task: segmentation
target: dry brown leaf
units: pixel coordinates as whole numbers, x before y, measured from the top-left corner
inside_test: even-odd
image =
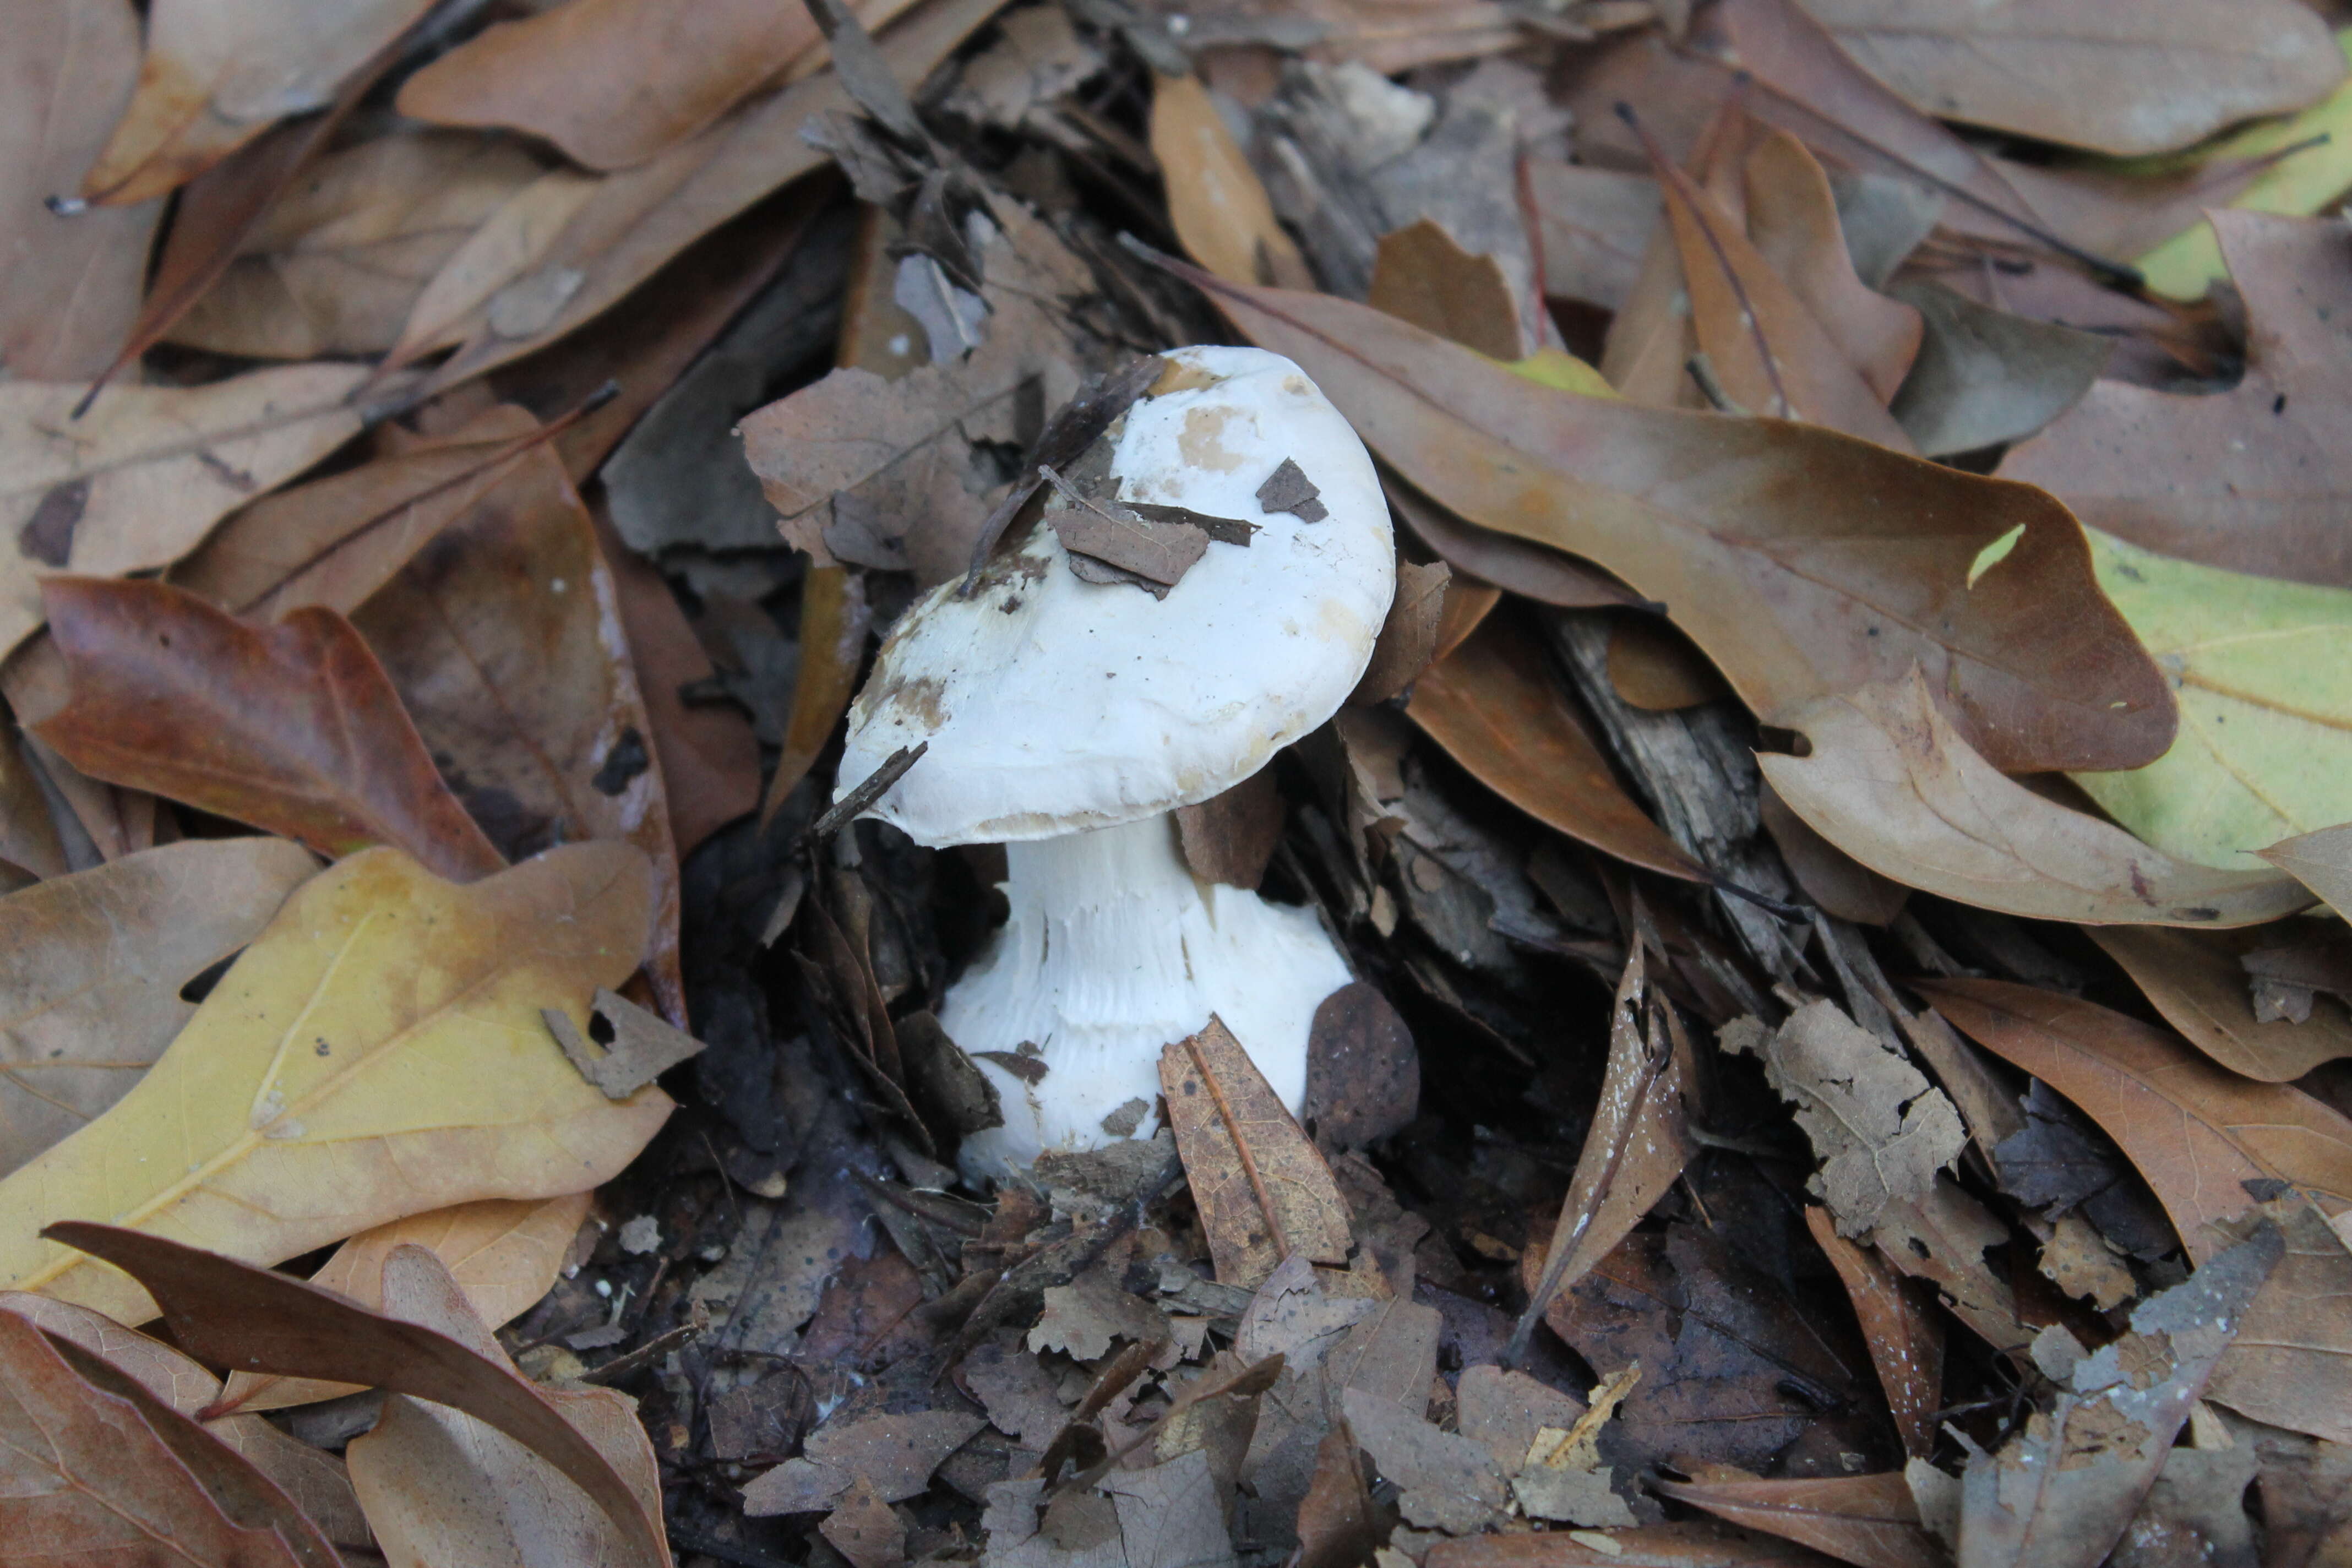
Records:
[[[2081,529],[2047,496],[1932,466],[1816,426],[1657,409],[1554,391],[1372,310],[1332,298],[1244,288],[1185,269],[1254,340],[1298,362],[1383,458],[1424,492],[1472,521],[1584,554],[1672,608],[1676,623],[1717,665],[1752,710],[1771,721],[1807,700],[1923,667],[1961,730],[1998,766],[2032,772],[2095,752],[2138,767],[2169,747],[2177,719],[2161,675],[2097,588]],[[1997,564],[1976,574],[1979,553],[2021,526],[2024,534]]]
[[[1521,1260],[1521,1281],[1530,1286],[1514,1343],[1523,1347],[1526,1335],[1557,1299],[1612,1252],[1672,1186],[1696,1151],[1685,1128],[1685,1055],[1671,1047],[1645,984],[1646,944],[1636,942],[1620,981],[1611,1012],[1609,1052],[1601,1093],[1567,1194],[1541,1257],[1531,1247]],[[1643,1013],[1650,1016],[1650,1038],[1643,1038]]]
[[[1564,834],[1634,865],[1695,882],[1709,880],[1708,874],[1626,795],[1600,751],[1567,708],[1565,696],[1550,679],[1541,648],[1509,619],[1493,618],[1416,681],[1406,715],[1476,778],[1514,805]]]
[[[1150,146],[1165,180],[1171,224],[1189,256],[1212,272],[1233,280],[1289,288],[1312,288],[1314,279],[1296,245],[1276,219],[1268,195],[1211,96],[1210,89],[1195,77],[1155,77],[1150,131]]]
[[[438,532],[462,518],[510,477],[545,430],[519,407],[499,404],[443,437],[422,441],[342,472],[276,492],[236,511],[168,574],[168,581],[243,618],[269,622],[310,604],[352,615]],[[24,709],[12,685],[11,700]]]
[[[2318,14],[2293,0],[2177,0],[2153,6],[2114,5],[2103,0],[2003,0],[1958,8],[1926,0],[1804,0],[1806,8],[1863,68],[1922,109],[1942,118],[2116,154],[2153,153],[2189,145],[2241,120],[2298,110],[2324,95],[2344,76],[2343,63]]]
[[[1518,305],[1502,268],[1492,256],[1467,252],[1437,221],[1425,217],[1380,238],[1366,302],[1378,310],[1497,360],[1517,360],[1533,350],[1525,342]]]
[[[1850,1297],[1906,1454],[1916,1458],[1927,1458],[1937,1439],[1937,1413],[1941,1408],[1945,1344],[1942,1323],[1906,1289],[1903,1279],[1875,1249],[1859,1246],[1840,1235],[1828,1210],[1809,1205],[1805,1214],[1809,1230],[1838,1274]]]
[[[442,875],[467,881],[499,869],[505,861],[443,783],[382,667],[349,622],[331,610],[306,607],[268,630],[255,630],[191,595],[157,583],[59,577],[47,580],[44,592],[73,695],[68,705],[41,723],[40,735],[85,773],[166,795],[299,840],[332,858],[374,844],[396,845]]]
[[[1795,814],[1767,781],[1759,787],[1759,817],[1805,896],[1828,915],[1852,922],[1885,927],[1903,912],[1911,889],[1870,869],[1830,842]]]
[[[571,1424],[550,1394],[464,1342],[280,1275],[140,1232],[102,1225],[65,1221],[52,1227],[58,1240],[131,1272],[162,1309],[176,1341],[191,1353],[222,1363],[294,1376],[343,1378],[457,1408],[524,1444],[576,1484],[620,1530],[618,1562],[667,1568],[667,1544],[634,1478],[624,1478],[600,1444]]]
[[[1382,484],[1394,517],[1454,569],[1538,602],[1569,608],[1643,605],[1647,602],[1596,567],[1543,545],[1467,523],[1386,474]]]
[[[2122,1536],[2172,1448],[2174,1438],[2284,1249],[2276,1227],[2264,1226],[2253,1237],[2211,1258],[2185,1282],[2151,1298],[2132,1311],[2130,1332],[2095,1353],[2085,1354],[2062,1377],[2053,1410],[2032,1414],[2025,1427],[1996,1454],[1975,1454],[1964,1472],[1958,1558],[1970,1568],[2095,1568]]]
[[[591,1194],[583,1193],[539,1200],[486,1200],[428,1212],[374,1227],[344,1242],[310,1280],[373,1310],[383,1308],[383,1263],[395,1247],[411,1244],[425,1247],[440,1258],[463,1292],[470,1310],[489,1329],[499,1328],[536,1304],[552,1286],[575,1234],[590,1210]],[[351,1385],[232,1372],[220,1395],[221,1407],[257,1412],[331,1398],[354,1391]]]
[[[1930,277],[1895,284],[1892,292],[1918,311],[1926,328],[1916,362],[1890,408],[1924,455],[1943,457],[2019,440],[2035,434],[2084,398],[2116,352],[2112,337],[1993,308]]]
[[[1881,405],[1891,404],[1911,369],[1922,342],[1925,325],[1916,308],[1868,288],[1857,275],[1825,172],[1801,141],[1781,130],[1762,134],[1746,158],[1743,173],[1748,237],[1759,255],[1806,306]]]
[[[2343,440],[2340,412],[2352,396],[2352,234],[2342,222],[2219,210],[2214,231],[2248,310],[2247,363],[2243,378],[2230,392],[2193,397],[2114,380],[2099,381],[2079,405],[2004,458],[2000,475],[2050,489],[2087,524],[2148,549],[2227,569],[2336,586],[2352,586],[2352,549],[2340,524],[2352,487],[2352,444]]]
[[[906,1526],[870,1483],[860,1479],[818,1527],[820,1535],[856,1568],[896,1568],[906,1561]]]
[[[1923,1526],[1903,1472],[1839,1478],[1761,1479],[1708,1466],[1698,1480],[1685,1484],[1660,1479],[1653,1483],[1663,1495],[1699,1508],[1726,1521],[1808,1545],[1860,1568],[1926,1568],[1943,1560],[1943,1552]]]
[[[220,276],[164,333],[165,341],[230,355],[287,359],[381,353],[394,345],[421,291],[461,243],[541,173],[541,163],[520,144],[460,135],[426,133],[387,135],[329,154],[309,168],[301,181],[261,216]]]
[[[656,869],[657,904],[647,971],[665,1015],[682,1024],[686,1015],[677,947],[677,858],[649,720],[620,620],[615,584],[598,547],[594,527],[553,450],[542,443],[523,454],[510,476],[439,532],[356,613],[352,623],[382,660],[436,763],[510,860],[549,845],[609,837],[635,844]]]
[[[16,379],[66,383],[97,375],[114,360],[138,311],[150,240],[162,209],[159,202],[86,211],[67,219],[47,208],[46,199],[77,186],[128,102],[138,76],[139,19],[126,0],[34,0],[10,9],[8,47],[0,61],[0,258],[5,258],[7,287],[0,300],[0,362]]]
[[[1887,411],[1885,401],[1811,308],[1750,241],[1738,217],[1684,171],[1661,159],[1654,161],[1687,292],[1692,326],[1724,393],[1745,413],[1826,426],[1898,452],[1911,450],[1909,439]],[[1766,184],[1803,169],[1803,149],[1785,142],[1778,169],[1768,160],[1757,183]]]
[[[742,1487],[744,1512],[751,1517],[820,1510],[828,1508],[861,1477],[873,1484],[886,1501],[900,1500],[924,1492],[936,1468],[987,1424],[983,1418],[954,1410],[921,1410],[869,1416],[821,1426],[805,1443],[803,1456],[787,1460]]]
[[[1649,711],[1673,711],[1730,694],[1718,671],[1668,623],[1652,616],[1619,616],[1611,620],[1606,668],[1612,690],[1628,705]]]
[[[2166,1020],[2213,1060],[2242,1076],[2273,1083],[2300,1079],[2326,1061],[2352,1055],[2352,1025],[2340,1011],[2315,1008],[2304,1021],[2258,1019],[2251,1001],[2249,975],[2240,958],[2263,940],[2250,932],[2222,936],[2158,928],[2112,926],[2090,929],[2088,934],[2123,967]]]
[[[5,1175],[89,1121],[126,1093],[195,1011],[181,995],[186,983],[248,944],[317,865],[309,853],[284,838],[191,840],[153,848],[84,872],[37,884],[0,900],[0,1175]]]
[[[0,384],[0,531],[16,548],[0,551],[0,658],[41,625],[40,580],[58,572],[108,577],[164,566],[187,552],[225,513],[316,461],[361,428],[361,415],[343,399],[368,374],[363,366],[320,363],[255,372],[200,387],[111,387],[77,421],[71,413],[87,390],[82,384]]]
[[[1256,889],[1282,837],[1286,814],[1272,769],[1263,769],[1211,799],[1174,811],[1181,852],[1192,874],[1200,880]]]
[[[747,0],[664,5],[631,0],[584,0],[490,27],[408,79],[396,100],[401,112],[433,123],[514,129],[544,138],[590,169],[616,170],[647,162],[693,135],[823,41],[808,8]]]
[[[537,1010],[556,1002],[583,1013],[593,988],[626,979],[642,954],[651,896],[642,856],[624,844],[571,845],[469,887],[445,883],[390,849],[360,854],[306,882],[244,954],[146,1077],[108,1112],[0,1182],[0,1285],[89,1303],[129,1323],[153,1315],[143,1291],[119,1272],[36,1237],[42,1225],[87,1213],[273,1264],[410,1213],[490,1197],[534,1198],[583,1190],[614,1173],[646,1144],[671,1107],[656,1089],[615,1106],[579,1078],[545,1033]],[[169,1163],[141,1156],[168,1145],[176,1154]]]
[[[0,1552],[18,1560],[92,1561],[101,1552],[122,1561],[184,1563],[198,1568],[335,1568],[341,1559],[281,1490],[141,1385],[119,1373],[115,1390],[97,1388],[69,1357],[88,1357],[81,1366],[107,1364],[76,1347],[62,1348],[24,1318],[0,1310],[0,1479],[6,1496],[9,1531]]]
[[[1437,658],[1459,646],[1484,618],[1485,610],[1472,616],[1459,608],[1460,595],[1453,587],[1453,572],[1443,561],[1422,564],[1398,559],[1396,588],[1364,673],[1347,700],[1357,706],[1384,701],[1407,690]],[[1449,645],[1443,642],[1447,620],[1469,621]],[[1494,589],[1485,590],[1486,609],[1490,611],[1499,594]]]
[[[1651,233],[1657,227],[1663,206],[1655,181],[1645,175],[1529,156],[1523,165],[1537,213],[1546,295],[1585,302],[1614,311],[1623,307],[1633,287]]]
[[[1987,1344],[2000,1352],[2021,1355],[2033,1341],[2035,1330],[2024,1324],[2014,1292],[1985,1263],[1987,1250],[2013,1241],[2012,1228],[1950,1179],[1940,1177],[1925,1201],[1889,1203],[1870,1237],[1880,1258],[1906,1275],[1933,1284],[1948,1309]]]
[[[1801,1006],[1769,1035],[1751,1019],[1727,1026],[1721,1036],[1724,1049],[1759,1055],[1773,1089],[1791,1104],[1822,1163],[1807,1188],[1825,1200],[1842,1235],[1859,1237],[1874,1230],[1889,1203],[1918,1204],[1936,1185],[1936,1173],[1957,1159],[1968,1139],[1957,1107],[1915,1067],[1826,999]]]
[[[199,1363],[165,1343],[125,1328],[94,1310],[42,1296],[0,1292],[0,1309],[24,1318],[57,1340],[67,1340],[114,1367],[173,1411],[190,1418],[280,1488],[335,1545],[373,1548],[374,1542],[341,1458],[299,1441],[254,1415],[210,1415],[220,1393],[221,1383]]]
[[[1170,1123],[1207,1234],[1218,1281],[1255,1290],[1286,1258],[1298,1254],[1318,1264],[1345,1264],[1352,1241],[1347,1209],[1327,1164],[1228,1029],[1213,1016],[1206,1029],[1164,1048],[1160,1064]]]
[[[609,1047],[597,1047],[583,1037],[560,1009],[543,1009],[541,1016],[572,1065],[610,1100],[622,1100],[656,1079],[661,1073],[701,1052],[704,1043],[609,990],[599,989],[592,1004],[592,1012],[604,1022],[614,1035]]]
[[[429,8],[429,0],[158,0],[150,16],[139,88],[101,155],[82,181],[82,194],[90,200],[118,206],[162,195],[228,156],[281,119],[328,106],[342,82]]]
[[[2255,1200],[2242,1184],[2279,1179],[2313,1190],[2334,1210],[2352,1208],[2352,1121],[2293,1086],[2249,1082],[2220,1068],[2166,1032],[2090,1003],[2011,983],[1988,980],[1934,980],[1916,983],[1936,1009],[1975,1040],[2050,1086],[2106,1131],[2154,1189],[2192,1258],[2209,1259],[2228,1241],[2213,1226],[2244,1213]]]
[[[436,1563],[551,1561],[604,1563],[628,1560],[643,1550],[624,1523],[532,1448],[478,1416],[405,1394],[390,1395],[375,1426],[348,1446],[352,1479],[389,1561],[398,1568]],[[384,1315],[446,1335],[488,1364],[511,1373],[511,1363],[439,1258],[421,1246],[403,1245],[386,1255],[382,1268]],[[645,1518],[658,1521],[662,1507],[658,1468],[633,1399],[610,1389],[544,1390],[540,1394],[625,1481]],[[652,1560],[666,1568],[670,1561],[665,1545]]]
[[[1916,668],[1906,679],[1819,699],[1786,711],[1782,721],[1811,741],[1811,755],[1759,754],[1765,780],[1797,816],[1838,848],[1881,876],[1957,900],[2016,915],[2099,924],[2158,924],[2223,928],[2276,920],[2306,906],[2310,898],[2291,878],[2212,868],[2173,859],[2106,822],[2047,800],[2001,774],[1948,722]]]
[[[773,93],[756,97],[650,163],[602,178],[530,268],[502,286],[469,320],[466,345],[435,377],[442,386],[481,374],[547,345],[614,306],[690,246],[782,186],[824,165],[828,155],[801,140],[799,132],[813,115],[853,107],[835,74],[828,71]],[[917,84],[1002,6],[1003,0],[953,0],[921,11],[878,42],[882,56],[902,86]]]

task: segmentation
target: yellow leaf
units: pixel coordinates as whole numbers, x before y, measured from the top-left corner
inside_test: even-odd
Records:
[[[2087,529],[2099,584],[2165,671],[2179,705],[2179,732],[2171,749],[2153,764],[2129,772],[2077,773],[2072,776],[2117,821],[2157,847],[2180,858],[2233,869],[2261,869],[2257,851],[2281,839],[2352,819],[2352,592],[2226,571],[2160,555]]]
[[[2185,160],[2198,163],[2264,157],[2294,145],[2312,143],[2264,168],[2228,205],[2242,209],[2291,216],[2315,215],[2352,189],[2352,79],[2326,98],[2294,116],[2261,121],[2196,150]],[[2210,223],[2201,220],[2136,259],[2151,291],[2183,300],[2202,298],[2210,283],[2227,279],[2228,271]],[[2182,165],[2183,155],[2120,163],[2121,168],[2149,174],[2168,173]],[[2352,60],[2352,27],[2336,34],[2339,46]]]
[[[656,1088],[611,1102],[568,1063],[538,1013],[558,1006],[583,1026],[593,991],[625,981],[644,952],[650,915],[650,873],[643,852],[620,842],[568,845],[469,886],[444,883],[394,849],[355,855],[302,886],[232,968],[141,1083],[103,1115],[0,1182],[0,1289],[37,1289],[135,1324],[155,1315],[151,1299],[126,1276],[72,1249],[38,1239],[43,1226],[71,1217],[130,1226],[266,1266],[408,1215],[485,1198],[532,1199],[583,1191],[612,1176],[649,1141],[672,1106]]]
[[[1506,363],[1506,368],[1538,384],[1581,395],[1617,398],[1621,396],[1596,368],[1575,356],[1558,349],[1545,348],[1520,360]]]

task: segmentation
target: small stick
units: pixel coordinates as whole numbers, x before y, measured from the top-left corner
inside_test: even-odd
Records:
[[[908,748],[902,747],[891,754],[876,771],[821,816],[805,833],[803,841],[815,842],[829,838],[853,818],[872,805],[887,792],[928,750],[928,741]]]

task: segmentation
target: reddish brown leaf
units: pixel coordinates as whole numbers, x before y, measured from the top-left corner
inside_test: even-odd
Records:
[[[1837,1272],[1851,1299],[1906,1453],[1916,1458],[1927,1458],[1938,1435],[1934,1413],[1940,1408],[1945,1345],[1941,1321],[1912,1297],[1902,1278],[1875,1249],[1861,1247],[1840,1235],[1827,1209],[1810,1205],[1805,1212],[1809,1230]],[[1824,1542],[1811,1542],[1835,1551]]]
[[[115,1388],[101,1392],[68,1362],[66,1350],[22,1317],[0,1310],[0,1493],[1,1559],[13,1561],[168,1563],[199,1568],[332,1568],[339,1559],[285,1496],[213,1437],[120,1373]],[[84,1365],[105,1365],[83,1352]]]
[[[1380,237],[1367,301],[1376,309],[1493,358],[1507,361],[1522,358],[1536,346],[1523,342],[1519,313],[1508,281],[1493,256],[1467,252],[1439,223],[1426,217]]]
[[[1428,495],[1473,521],[1584,554],[1672,607],[1677,624],[1715,661],[1751,709],[1769,719],[1807,700],[1905,675],[1916,661],[1962,731],[1998,767],[2018,771],[2143,766],[2170,746],[2178,717],[2161,674],[2097,586],[2080,527],[2047,495],[1928,464],[1817,427],[1651,408],[1538,387],[1477,355],[1349,300],[1234,285],[1185,268],[1253,339],[1299,362],[1381,457]],[[2022,528],[2013,550],[1980,574],[1975,567],[1985,547]]]
[[[1205,1030],[1164,1047],[1160,1065],[1171,1126],[1202,1217],[1220,1282],[1254,1289],[1286,1258],[1299,1253],[1314,1263],[1345,1264],[1352,1241],[1347,1208],[1327,1164],[1231,1033],[1214,1016]]]
[[[44,584],[44,600],[75,694],[70,705],[40,726],[40,734],[85,772],[284,834],[333,857],[375,843],[393,844],[443,877],[467,881],[499,869],[505,863],[440,779],[381,665],[346,619],[326,609],[303,609],[268,631],[250,628],[182,590],[149,582],[55,577]]]
[[[2253,1418],[2342,1444],[2352,1444],[2352,1317],[2344,1308],[2352,1296],[2352,1253],[2340,1225],[2333,1225],[2304,1194],[2291,1192],[2262,1206],[2284,1237],[2285,1251],[2214,1373],[2208,1395]]]
[[[1491,619],[1418,680],[1406,714],[1470,773],[1511,803],[1564,834],[1635,865],[1688,880],[1707,881],[1709,875],[1640,809],[1618,784],[1606,761],[1566,707],[1566,699],[1549,675],[1540,648],[1508,619]]]
[[[485,1359],[450,1337],[359,1306],[331,1291],[162,1238],[108,1226],[69,1220],[47,1227],[45,1237],[99,1257],[133,1275],[159,1304],[178,1344],[201,1359],[247,1371],[366,1384],[457,1407],[524,1444],[579,1485],[614,1521],[646,1568],[666,1568],[667,1552],[656,1526],[609,1461],[526,1379]]]
[[[1727,695],[1730,691],[1718,671],[1668,623],[1652,616],[1619,616],[1612,618],[1605,666],[1612,687],[1627,705],[1651,711],[1672,711]]]
[[[1905,1476],[1898,1472],[1845,1478],[1757,1479],[1733,1472],[1687,1484],[1661,1479],[1652,1482],[1662,1494],[1705,1510],[1729,1521],[1811,1546],[1860,1568],[1924,1568],[1945,1560],[1943,1551],[1923,1527]]]
[[[2095,1005],[2024,985],[1991,980],[1935,980],[1916,984],[1938,1013],[1985,1047],[2046,1083],[2099,1124],[2149,1182],[2192,1258],[2209,1259],[2229,1242],[2214,1224],[2243,1214],[2254,1201],[2242,1184],[2272,1178],[2310,1188],[2335,1208],[2352,1207],[2352,1121],[2293,1086],[2249,1082],[2222,1070],[2169,1034]]]
[[[1393,516],[1456,571],[1546,604],[1570,608],[1642,605],[1641,597],[1592,565],[1538,543],[1467,523],[1395,479],[1384,475],[1383,485]]]
[[[1296,288],[1312,288],[1314,279],[1294,241],[1278,222],[1266,192],[1202,81],[1195,78],[1160,76],[1154,83],[1150,130],[1150,145],[1165,177],[1171,226],[1192,258],[1223,278]]]
[[[1824,1568],[1832,1561],[1793,1542],[1699,1521],[1605,1531],[1564,1531],[1493,1534],[1439,1542],[1431,1551],[1425,1568]]]
[[[1264,769],[1210,800],[1175,811],[1181,850],[1192,875],[1201,879],[1255,890],[1279,842],[1286,814],[1271,769]]]

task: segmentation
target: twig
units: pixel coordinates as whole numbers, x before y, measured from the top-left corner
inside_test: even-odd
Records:
[[[928,750],[928,741],[896,751],[875,770],[812,824],[803,836],[803,843],[822,842],[835,835],[850,820],[872,805],[896,784]]]

